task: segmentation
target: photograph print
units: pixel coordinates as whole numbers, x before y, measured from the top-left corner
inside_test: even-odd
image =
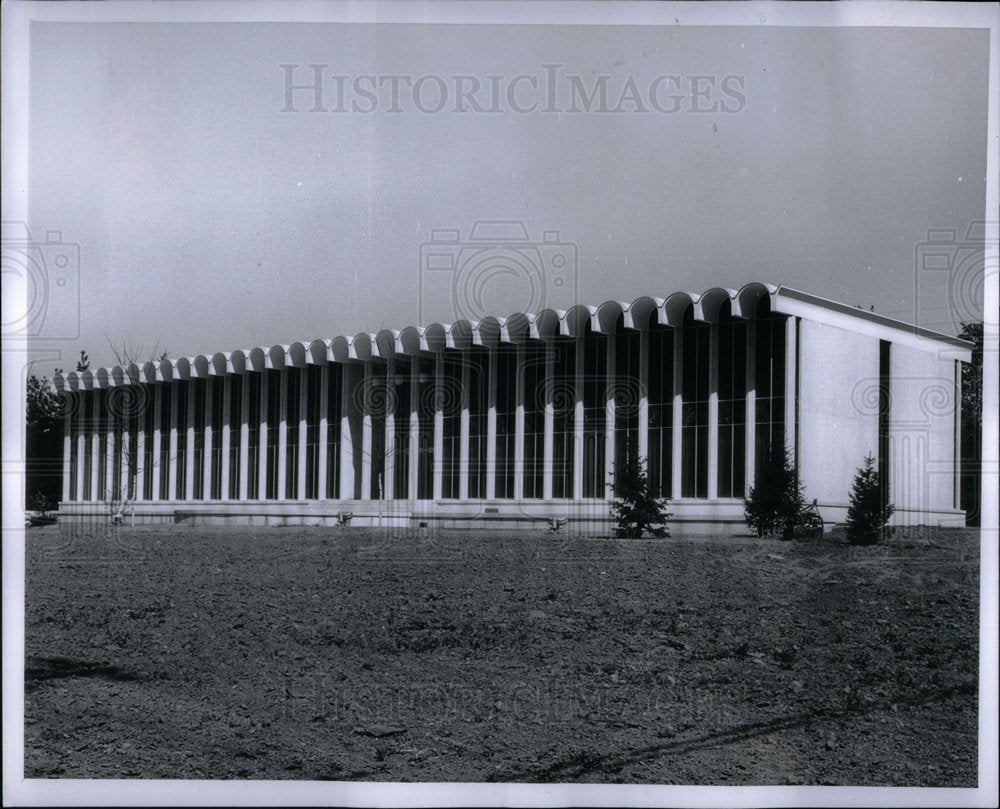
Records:
[[[152,803],[520,805],[994,805],[996,799],[998,11],[969,4],[330,4],[5,3],[4,8],[4,802],[13,805]]]

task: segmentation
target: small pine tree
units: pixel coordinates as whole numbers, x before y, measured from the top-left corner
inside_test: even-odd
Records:
[[[780,531],[783,539],[791,539],[800,515],[806,506],[804,487],[800,482],[788,449],[776,441],[767,454],[762,465],[756,486],[751,488],[748,496],[744,501],[745,521],[748,527],[760,537]]]
[[[631,446],[626,444],[624,462],[616,461],[615,466],[613,490],[615,497],[611,504],[611,510],[616,523],[615,536],[619,538],[641,538],[647,531],[655,537],[669,537],[669,532],[665,524],[672,514],[666,511],[668,500],[654,497],[650,491],[648,476],[644,466],[639,460],[637,453],[632,451]]]
[[[858,469],[853,484],[847,516],[846,529],[848,541],[855,545],[868,545],[877,543],[884,534],[884,528],[894,511],[894,506],[888,502],[874,458],[870,453],[864,460],[864,465]]]

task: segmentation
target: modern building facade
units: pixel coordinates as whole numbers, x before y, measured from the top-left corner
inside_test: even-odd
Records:
[[[960,363],[971,360],[969,343],[785,287],[751,283],[737,291],[720,288],[619,302],[383,331],[57,376],[56,388],[67,397],[61,513],[63,520],[107,519],[109,501],[128,500],[135,521],[273,524],[327,524],[350,512],[353,524],[410,527],[544,526],[546,520],[568,518],[570,530],[607,531],[616,463],[633,451],[645,463],[654,491],[671,501],[674,533],[743,530],[743,499],[772,447],[788,447],[807,490],[828,522],[844,521],[853,474],[868,453],[878,458],[900,524],[960,524],[958,467]]]

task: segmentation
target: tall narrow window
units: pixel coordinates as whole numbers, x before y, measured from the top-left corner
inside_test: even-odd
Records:
[[[70,437],[69,492],[69,501],[75,501],[80,497],[77,489],[78,471],[80,460],[78,446],[78,438],[81,421],[81,404],[82,394],[76,393],[71,394],[65,393],[62,397],[64,412],[69,414],[68,428]]]
[[[155,406],[156,384],[145,384],[146,396],[144,400],[146,404],[142,420],[144,447],[142,463],[144,473],[143,488],[143,499],[150,500],[154,499],[153,484],[153,469],[155,461],[153,450],[153,437],[155,422]],[[89,479],[89,475],[85,475],[85,488]],[[85,442],[85,449],[89,446],[89,442]],[[85,454],[85,465],[88,460]]]
[[[890,502],[890,474],[891,466],[890,449],[891,383],[891,342],[880,339],[879,371],[878,456],[878,467],[880,486],[880,503],[883,507]]]
[[[106,403],[107,399],[106,391],[102,389],[94,390],[96,416],[95,421],[95,430],[98,437],[98,448],[97,463],[98,467],[97,478],[97,491],[94,499],[105,500],[111,496],[106,487],[106,473],[108,460],[107,453],[107,444],[108,416]]]
[[[617,475],[624,471],[627,455],[636,458],[638,451],[638,412],[641,393],[639,385],[640,335],[638,331],[624,328],[622,316],[619,316],[615,341],[615,372],[614,387],[615,409],[615,471]]]
[[[322,376],[322,369],[320,365],[309,364],[303,369],[307,376],[307,405],[306,420],[307,426],[305,475],[306,473],[305,497],[310,500],[319,498],[317,486],[318,482],[319,434],[319,416],[322,392],[321,388]]]
[[[518,371],[517,367],[516,346],[509,344],[500,344],[495,353],[497,365],[496,380],[496,442],[495,494],[497,498],[505,499],[514,498],[514,481],[516,422],[516,380]]]
[[[204,466],[205,460],[204,443],[205,437],[204,422],[206,398],[206,381],[203,377],[191,381],[195,405],[194,410],[194,444],[192,460],[194,464],[193,477],[193,498],[197,500],[205,499],[206,495],[204,491]]]
[[[147,406],[141,387],[135,383],[131,383],[136,387],[135,394],[129,397],[128,414],[127,419],[129,435],[127,470],[123,472],[125,490],[127,499],[135,499],[137,495],[136,488],[139,459],[138,454],[138,433],[141,423],[141,410]]]
[[[557,337],[550,346],[554,354],[554,377],[551,383],[553,415],[553,468],[552,472],[553,488],[553,498],[573,498],[575,411],[576,392],[575,377],[576,347],[574,338]]]
[[[484,498],[486,482],[487,403],[488,393],[488,350],[474,345],[466,355],[469,369],[467,395],[469,415],[468,497],[473,498]]]
[[[706,323],[694,321],[690,306],[685,314],[682,338],[683,364],[682,373],[683,420],[682,435],[682,497],[706,498],[708,494],[708,444],[710,376],[710,326]]]
[[[341,438],[342,399],[343,391],[343,366],[338,363],[330,363],[328,368],[327,425],[327,487],[325,496],[330,499],[340,499],[340,460]]]
[[[96,494],[92,492],[92,484],[91,465],[93,461],[92,437],[95,426],[94,394],[92,390],[80,393],[83,400],[81,404],[82,422],[81,430],[84,434],[83,469],[83,500],[88,501],[96,498]]]
[[[263,372],[253,372],[245,374],[245,384],[249,385],[248,416],[247,426],[248,430],[247,453],[247,497],[250,501],[260,498],[258,487],[259,476],[260,428],[260,415]]]
[[[281,396],[280,371],[275,369],[266,371],[268,400],[267,409],[267,436],[266,495],[267,499],[279,499],[283,494],[279,495],[277,488],[278,478],[278,439],[280,416]]]
[[[222,499],[222,465],[224,461],[222,450],[222,438],[223,434],[226,376],[216,376],[213,382],[212,389],[211,418],[212,422],[211,471],[211,499]]]
[[[365,407],[371,426],[370,499],[385,499],[385,433],[387,400],[390,395],[387,386],[387,367],[384,361],[372,360],[368,365],[367,371],[370,377],[366,380],[366,394]]]
[[[243,386],[246,382],[244,374],[234,374],[229,377],[231,386],[228,424],[229,436],[229,457],[223,461],[229,465],[227,498],[232,499],[239,499],[239,486],[241,443],[240,439],[242,419],[242,400]]]
[[[122,408],[123,397],[121,388],[114,388],[109,391],[108,398],[109,417],[114,438],[113,454],[111,459],[112,467],[112,498],[119,499],[123,494],[123,460],[127,458],[127,448],[123,448],[124,428],[124,414]]]
[[[719,328],[718,393],[718,496],[728,498],[743,497],[745,493],[746,393],[746,377],[747,325],[745,321],[732,319],[727,302],[720,314]]]
[[[393,409],[394,419],[393,474],[393,499],[405,499],[409,498],[410,442],[411,375],[411,360],[403,356],[397,356],[395,362],[394,390],[390,402]]]
[[[128,442],[124,449],[122,476],[122,487],[123,497],[130,500],[136,497],[135,487],[137,464],[137,453],[138,437],[137,432],[140,422],[138,412],[141,406],[142,399],[137,387],[122,397],[126,401],[123,428],[128,430]]]
[[[433,499],[434,449],[434,432],[436,389],[435,378],[435,357],[422,355],[417,358],[418,367],[419,401],[418,424],[418,499]]]
[[[297,494],[298,447],[301,368],[289,367],[285,370],[287,374],[287,387],[285,404],[286,424],[286,448],[285,491],[280,495],[286,499],[295,499]]]
[[[755,354],[755,399],[756,403],[755,446],[755,478],[759,479],[761,472],[771,454],[783,452],[785,437],[785,340],[786,317],[770,312],[766,295],[759,300],[754,322],[756,347]]]
[[[177,431],[177,444],[176,477],[175,482],[177,500],[183,500],[187,497],[186,484],[186,471],[190,453],[187,442],[188,400],[190,385],[189,381],[184,380],[171,383],[177,386],[177,415],[176,419]]]
[[[462,352],[455,350],[445,349],[443,353],[443,378],[439,381],[438,394],[438,406],[443,410],[442,475],[442,498],[458,498],[460,482],[460,436],[462,401],[462,384],[463,362]]]
[[[156,462],[159,466],[159,485],[158,500],[167,500],[169,496],[169,485],[171,453],[170,438],[170,427],[173,402],[171,392],[174,382],[165,382],[160,384],[161,392],[161,401],[160,422],[158,426],[160,431],[160,446],[159,457]]]
[[[655,497],[667,497],[671,496],[673,400],[673,329],[657,322],[657,315],[654,311],[650,317],[649,331],[648,404],[648,474],[651,492]]]
[[[605,494],[606,389],[608,384],[607,375],[607,335],[591,332],[588,328],[584,341],[584,482],[584,498],[603,498]]]
[[[543,498],[545,372],[546,368],[546,347],[541,341],[529,340],[526,345],[524,367],[522,371],[524,382],[524,460],[522,494],[524,498]]]

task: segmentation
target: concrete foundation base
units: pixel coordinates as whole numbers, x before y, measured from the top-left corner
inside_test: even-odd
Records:
[[[409,501],[315,500],[309,501],[288,500],[284,501],[152,501],[135,503],[124,519],[126,524],[235,525],[270,526],[311,525],[339,525],[339,515],[351,514],[351,527],[408,528],[546,530],[550,519],[567,521],[560,531],[583,535],[609,535],[613,529],[608,502],[601,500],[527,500]],[[676,536],[699,534],[746,534],[742,499],[671,501],[668,506],[670,534]],[[891,525],[963,526],[965,512],[900,509],[894,515]],[[73,524],[104,524],[111,521],[107,507],[101,502],[72,502],[59,504],[60,521]],[[827,529],[846,520],[847,504],[818,504]]]

